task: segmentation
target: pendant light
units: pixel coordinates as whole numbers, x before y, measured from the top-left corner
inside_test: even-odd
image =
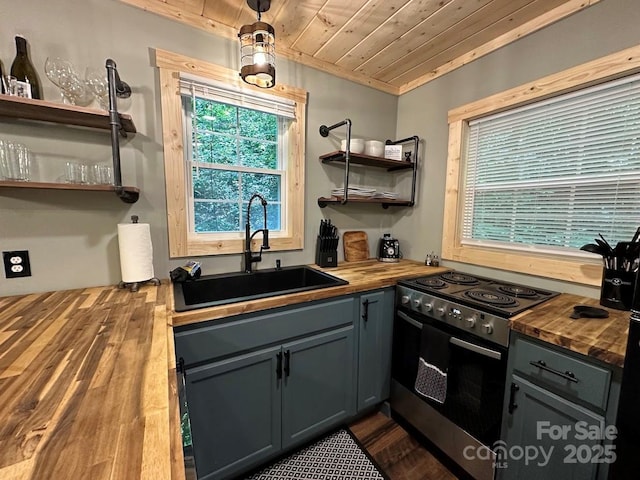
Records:
[[[275,32],[273,27],[269,24],[261,21],[261,13],[267,11],[270,7],[270,0],[246,0],[249,7],[257,12],[258,21],[250,25],[242,26],[238,35],[240,43],[241,69],[240,76],[245,82],[261,88],[272,88],[275,84]]]

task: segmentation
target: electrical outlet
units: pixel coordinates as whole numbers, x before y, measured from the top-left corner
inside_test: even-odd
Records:
[[[31,276],[31,272],[28,251],[24,250],[25,251],[17,251],[3,252],[3,256],[5,275],[7,279],[12,278]]]

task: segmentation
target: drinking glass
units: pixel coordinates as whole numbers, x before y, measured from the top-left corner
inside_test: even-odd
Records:
[[[31,155],[25,145],[13,142],[0,140],[0,176],[4,179],[14,181],[30,181],[30,171]]]
[[[74,66],[70,61],[57,57],[48,57],[45,62],[45,73],[49,80],[61,90],[63,103],[68,103],[73,105],[86,106],[90,104],[93,100],[93,95],[88,86],[85,80],[80,77]]]
[[[82,163],[70,161],[66,163],[65,173],[65,177],[66,183],[89,184],[89,169],[88,165]]]
[[[8,154],[6,142],[0,138],[0,180],[6,179],[6,172],[8,169]]]
[[[94,68],[88,67],[85,73],[85,80],[88,87],[97,100],[101,108],[108,111],[109,105],[109,94],[106,74],[107,73]]]

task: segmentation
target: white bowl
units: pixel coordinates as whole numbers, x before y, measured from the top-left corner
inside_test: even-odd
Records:
[[[350,143],[350,153],[360,154],[364,152],[365,148],[365,143],[363,139],[351,138]],[[346,138],[341,143],[341,150],[344,151],[346,150]]]
[[[365,142],[365,149],[364,151],[366,155],[372,156],[383,157],[384,155],[384,143],[380,141],[374,140],[370,140]]]

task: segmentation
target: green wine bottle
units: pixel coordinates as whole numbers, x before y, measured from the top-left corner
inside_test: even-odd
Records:
[[[3,72],[2,63],[0,60],[0,94],[4,94],[6,93],[4,85],[5,85],[5,78]]]
[[[42,99],[41,85],[36,73],[35,69],[28,56],[26,39],[19,35],[15,37],[16,47],[16,56],[12,63],[10,72],[12,76],[17,79],[18,95],[29,98]]]

